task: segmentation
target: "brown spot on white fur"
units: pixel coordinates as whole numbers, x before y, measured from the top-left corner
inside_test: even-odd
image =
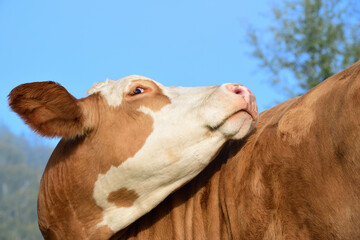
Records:
[[[129,190],[125,188],[120,188],[119,190],[112,192],[108,195],[108,201],[110,202],[114,202],[117,207],[131,207],[136,199],[139,197],[135,190]]]

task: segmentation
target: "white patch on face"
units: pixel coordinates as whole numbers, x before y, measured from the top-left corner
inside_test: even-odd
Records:
[[[127,87],[128,87],[130,83],[134,80],[152,80],[149,78],[137,75],[132,75],[118,80],[108,80],[108,79],[104,82],[97,83],[89,90],[86,92],[89,94],[97,93],[98,92],[102,94],[105,98],[110,106],[118,106],[122,103],[123,93],[128,91]]]

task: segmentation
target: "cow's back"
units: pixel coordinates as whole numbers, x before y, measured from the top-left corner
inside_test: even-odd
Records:
[[[216,159],[199,175],[185,186],[170,196],[156,208],[116,235],[113,239],[290,239],[360,239],[360,86],[360,62],[327,80],[303,96],[290,100],[260,114],[260,121],[255,132],[245,140],[228,142]]]

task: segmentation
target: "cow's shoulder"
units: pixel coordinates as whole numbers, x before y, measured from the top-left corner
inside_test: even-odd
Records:
[[[257,219],[253,212],[260,213],[262,220],[258,221],[264,229],[268,228],[264,234],[275,234],[275,232],[291,232],[305,238],[319,238],[335,236],[344,236],[348,237],[356,235],[355,222],[360,222],[360,175],[360,126],[359,122],[360,110],[360,61],[351,67],[331,77],[305,94],[278,105],[262,113],[255,133],[248,138],[246,142],[234,157],[237,161],[242,162],[236,175],[242,169],[242,195],[247,197],[242,198],[239,204],[248,217]]]

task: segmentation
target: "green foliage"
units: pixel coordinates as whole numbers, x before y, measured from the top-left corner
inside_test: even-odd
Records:
[[[261,62],[261,67],[269,71],[271,77],[272,83],[279,85],[284,89],[292,96],[301,94],[318,84],[330,76],[340,71],[354,63],[360,59],[360,2],[357,0],[346,0],[342,1],[334,0],[285,0],[280,3],[280,5],[274,6],[272,14],[274,18],[271,25],[264,31],[257,30],[250,28],[248,32],[249,40],[253,48],[252,55]],[[293,78],[297,79],[294,85]]]
[[[37,219],[37,196],[41,175],[46,162],[52,151],[51,147],[39,145],[31,145],[27,139],[11,134],[7,128],[0,126],[0,240],[33,239],[43,239],[38,228]]]

